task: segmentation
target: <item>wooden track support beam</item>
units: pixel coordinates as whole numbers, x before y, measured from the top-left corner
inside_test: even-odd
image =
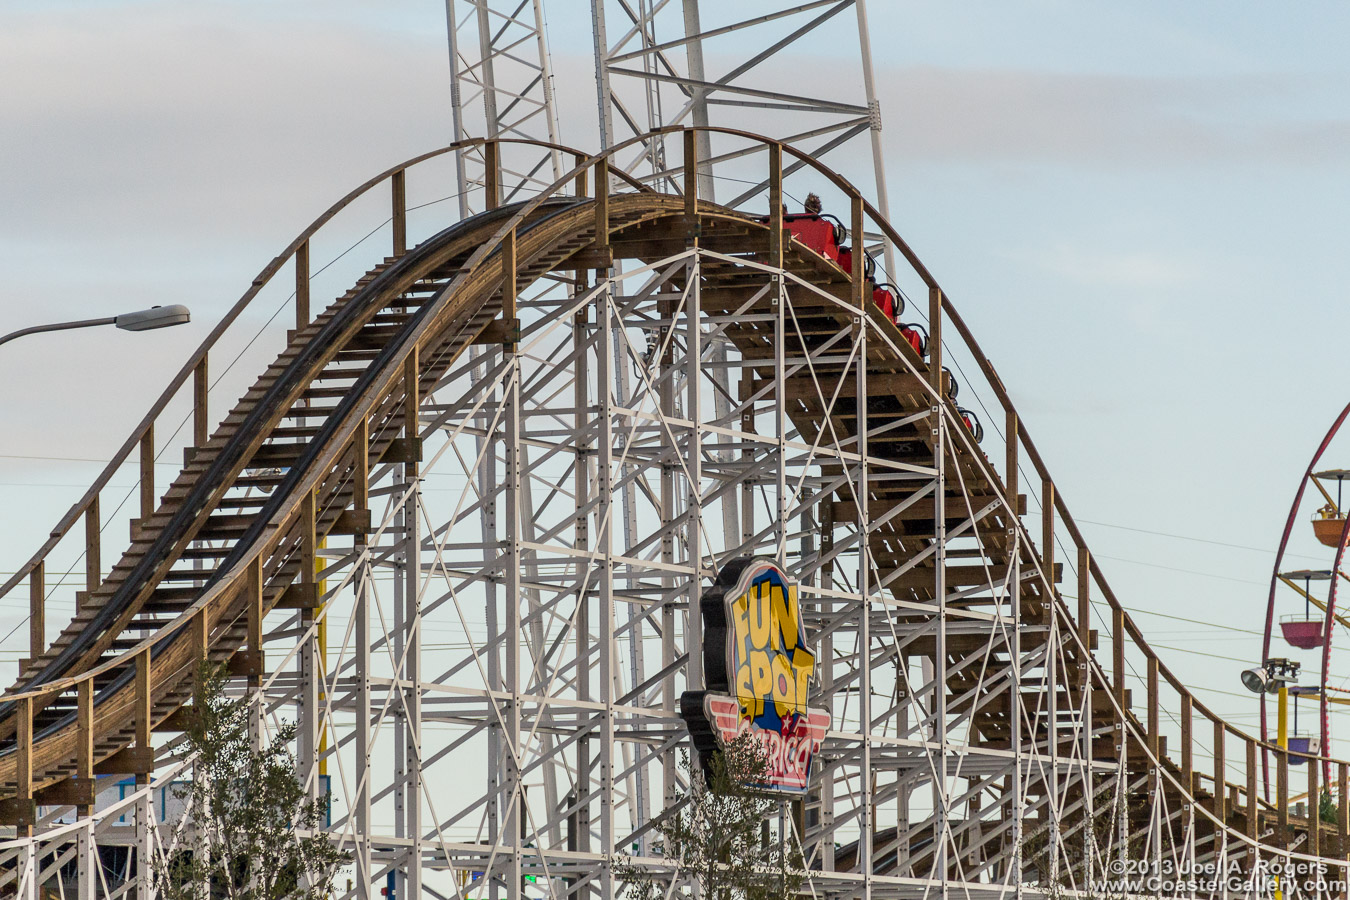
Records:
[[[1193,708],[1190,696],[1183,693],[1181,697],[1180,719],[1181,723],[1181,759],[1182,781],[1185,790],[1189,793],[1194,794],[1196,787],[1193,756]]]
[[[1149,751],[1156,757],[1159,753],[1160,721],[1159,663],[1157,657],[1149,656],[1147,663],[1147,735]]]
[[[101,566],[101,529],[99,499],[97,493],[91,500],[84,517],[85,529],[85,551],[86,591],[91,594],[96,590],[102,581]]]
[[[500,188],[501,180],[500,157],[500,145],[494,141],[488,141],[483,144],[484,164],[484,178],[485,188],[484,209],[489,210],[496,209],[500,204]]]
[[[1337,834],[1340,848],[1345,851],[1350,840],[1350,765],[1341,761],[1337,766],[1338,803],[1337,826]]]
[[[577,171],[574,181],[574,193],[577,198],[581,198],[588,195],[588,169],[583,166],[586,158],[583,154],[577,154],[574,158],[574,167]]]
[[[86,678],[79,683],[77,691],[77,726],[76,781],[88,786],[88,802],[80,804],[79,814],[84,816],[91,815],[96,791],[94,772],[94,735],[93,680]]]
[[[392,243],[393,257],[402,257],[407,251],[407,211],[405,170],[401,169],[391,175],[392,231]]]
[[[208,397],[209,390],[208,373],[208,356],[204,355],[194,369],[193,378],[193,449],[198,449],[205,446],[209,438]]]
[[[517,272],[517,230],[513,228],[507,232],[502,241],[500,254],[502,269],[502,312],[501,316],[504,330],[502,342],[503,352],[509,354],[517,352],[520,328],[517,306],[518,293]]]
[[[852,246],[851,263],[851,292],[854,306],[865,313],[868,296],[865,284],[865,261],[866,255],[864,233],[864,210],[863,199],[860,193],[851,196],[851,221],[850,242]]]
[[[1217,821],[1227,824],[1227,812],[1225,808],[1226,798],[1226,756],[1225,743],[1226,729],[1223,721],[1215,720],[1213,724],[1213,769],[1212,773],[1214,782],[1213,801],[1213,811]]]
[[[1125,630],[1124,611],[1119,608],[1112,608],[1112,680],[1118,702],[1124,712],[1129,712],[1125,702],[1125,683],[1126,677],[1124,653]]]
[[[1079,642],[1085,648],[1090,647],[1091,615],[1090,597],[1091,593],[1090,552],[1087,547],[1081,545],[1078,549],[1077,570],[1078,579],[1077,590],[1077,627]],[[1080,668],[1085,676],[1088,662],[1086,654],[1080,662]]]
[[[784,231],[782,148],[778,143],[767,144],[769,177],[768,181],[769,217],[769,265],[776,269],[781,269],[783,265]],[[686,133],[686,147],[695,145],[691,133]]]
[[[403,431],[410,444],[420,444],[419,420],[420,390],[419,374],[420,370],[420,356],[418,347],[414,345],[405,359],[403,372],[404,394]],[[420,459],[420,454],[404,461],[408,467],[406,475],[410,478],[417,477]]]
[[[369,510],[369,422],[363,417],[358,424],[353,440],[353,508]]]
[[[595,162],[595,192],[594,215],[595,242],[594,248],[602,257],[611,253],[610,242],[610,187],[609,162],[606,157]]]
[[[256,559],[250,565],[242,586],[245,609],[246,640],[243,646],[229,659],[226,669],[230,676],[247,678],[250,688],[260,686],[264,667],[263,644],[263,608],[261,559]],[[303,505],[301,529],[301,572],[299,584],[302,591],[313,594],[313,545],[305,539],[306,525],[312,522],[313,504],[311,500]],[[209,631],[202,639],[209,639]]]
[[[1319,780],[1322,764],[1321,760],[1315,757],[1305,758],[1304,763],[1307,767],[1308,784],[1307,795],[1307,830],[1309,846],[1307,851],[1314,856],[1320,855],[1320,802],[1321,794]]]
[[[305,240],[297,249],[294,257],[295,277],[295,319],[297,331],[303,330],[310,323],[310,268],[309,241]]]
[[[1276,794],[1277,828],[1275,839],[1276,846],[1283,847],[1287,845],[1289,837],[1289,757],[1287,749],[1280,748],[1275,751],[1277,763]]]
[[[250,567],[247,583],[247,606],[246,621],[249,664],[248,678],[250,687],[255,688],[260,687],[264,664],[263,635],[263,579],[261,558],[257,558]],[[303,554],[305,569],[310,579],[314,579],[315,539],[315,502],[312,492],[307,501],[305,515],[306,537],[309,542],[309,550]]]
[[[316,564],[318,557],[317,512],[317,499],[313,491],[309,491],[302,503],[300,530],[300,583],[308,590],[312,590],[317,583]],[[249,603],[251,612],[254,593],[251,574],[249,589]]]
[[[1255,740],[1245,739],[1246,753],[1247,799],[1246,813],[1247,836],[1254,841],[1259,837],[1259,799],[1257,781],[1258,774],[1257,761],[1257,748]]]
[[[698,198],[698,182],[697,171],[698,157],[695,131],[685,130],[683,137],[683,214],[687,240],[696,243],[699,236],[699,226],[697,206]],[[608,189],[608,179],[605,183],[606,193]],[[600,184],[600,180],[597,176],[597,188]]]
[[[155,466],[154,425],[152,421],[147,427],[139,442],[139,484],[140,518],[142,523],[146,521],[154,514],[156,506],[155,487]]]
[[[15,703],[17,720],[16,763],[16,794],[11,808],[4,810],[3,820],[16,826],[16,835],[22,837],[31,836],[36,819],[36,811],[33,795],[33,721],[34,705],[32,697],[24,697]]]
[[[30,654],[28,662],[37,659],[46,648],[45,637],[45,560],[38,560],[29,576],[30,600],[30,617],[29,621],[30,641]]]

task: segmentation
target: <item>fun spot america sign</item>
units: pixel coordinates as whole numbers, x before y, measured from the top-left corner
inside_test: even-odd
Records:
[[[812,775],[812,764],[830,723],[829,711],[807,707],[816,657],[807,642],[796,586],[770,558],[742,557],[724,565],[713,585],[700,599],[704,626],[704,670],[708,690],[683,693],[680,710],[701,759],[705,761],[725,745],[743,734],[752,734],[761,747],[768,769],[766,783],[746,786],[769,792],[794,795],[805,793]]]

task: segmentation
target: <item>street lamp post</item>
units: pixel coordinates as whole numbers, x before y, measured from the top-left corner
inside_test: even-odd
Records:
[[[1288,749],[1288,736],[1287,721],[1289,686],[1296,682],[1300,667],[1298,662],[1280,658],[1266,660],[1261,667],[1242,671],[1241,679],[1244,686],[1254,693],[1277,693],[1277,746],[1283,750]]]
[[[113,325],[120,329],[130,331],[144,331],[184,324],[190,321],[190,312],[186,306],[174,304],[167,306],[158,306],[110,317],[72,321],[35,326],[15,331],[0,337],[0,344],[28,335],[38,333],[108,325]]]

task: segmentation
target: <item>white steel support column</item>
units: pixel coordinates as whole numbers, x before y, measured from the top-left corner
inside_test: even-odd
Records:
[[[786,340],[786,310],[788,298],[783,278],[779,271],[772,275],[775,308],[774,365],[775,388],[773,405],[776,448],[776,487],[777,499],[775,533],[775,558],[780,566],[787,567],[787,549],[789,504],[787,475],[788,463],[787,454],[788,416],[783,386],[786,379],[785,346]]]
[[[480,522],[480,536],[485,548],[496,548],[498,540],[496,491],[497,487],[497,436],[492,431],[494,419],[489,410],[478,414],[478,423],[482,436],[475,439],[478,462],[476,475],[478,496],[484,504]],[[503,791],[503,766],[491,766],[488,787],[490,797],[486,811],[486,838],[490,846],[500,846],[505,808],[509,794]],[[486,645],[494,648],[501,634],[498,604],[498,597],[502,574],[494,565],[484,583],[485,603]],[[495,648],[485,655],[489,691],[504,691],[502,673],[502,653]],[[502,759],[504,752],[502,727],[494,714],[487,724],[487,748],[490,759]],[[493,355],[489,352],[479,355],[480,365],[473,370],[475,380],[483,377],[482,372],[491,370]],[[487,873],[488,893],[491,900],[497,900],[500,894],[501,880]],[[489,402],[501,396],[495,386],[489,390]]]
[[[77,836],[77,871],[76,900],[95,900],[99,868],[94,830],[95,822],[91,817],[84,826],[79,829]]]
[[[687,546],[690,563],[696,573],[690,582],[686,596],[685,645],[687,655],[686,690],[694,691],[704,688],[704,677],[702,666],[702,619],[700,611],[703,567],[702,472],[702,407],[700,394],[702,342],[701,319],[701,269],[698,254],[690,256],[686,272],[686,417],[690,424],[690,441],[686,457],[688,476],[687,506],[688,518]]]
[[[609,52],[604,4],[606,0],[591,0],[593,42],[597,95],[600,150],[607,150],[614,143],[614,129],[609,75],[606,63]],[[605,186],[596,185],[597,191]]]
[[[679,465],[675,448],[670,448],[669,455],[662,459],[660,472],[661,560],[669,569],[662,577],[663,590],[660,625],[661,633],[661,666],[666,673],[662,681],[662,709],[672,721],[677,714],[678,702],[674,664],[676,656],[675,628],[678,581],[674,568],[676,560],[674,526],[677,518],[676,501],[676,473]],[[660,381],[660,407],[662,414],[672,419],[676,418],[676,373],[673,365],[674,355],[675,311],[678,305],[674,300],[667,299],[660,302],[659,313],[666,324],[657,334],[663,348],[655,374]],[[677,801],[677,761],[674,754],[666,753],[662,759],[662,809],[668,808]],[[672,287],[668,282],[661,290],[668,293]]]
[[[318,761],[322,715],[319,705],[321,691],[322,669],[319,663],[318,627],[313,620],[316,609],[300,610],[297,616],[304,636],[300,654],[300,719],[297,740],[302,782],[310,798],[319,797]],[[255,740],[260,746],[263,739],[261,732],[263,714],[262,703],[256,703],[254,721]],[[316,576],[323,562],[316,549],[314,559],[301,562]],[[322,602],[316,577],[310,580],[315,590],[315,602]]]
[[[39,900],[39,861],[37,851],[38,843],[34,840],[30,839],[25,841],[20,851],[19,860],[18,885],[18,900]],[[138,874],[138,886],[144,886],[148,885],[143,876]],[[139,806],[138,808],[138,823],[139,821]],[[145,886],[138,889],[145,890]],[[138,871],[140,866],[138,862]]]
[[[505,687],[510,696],[505,709],[506,747],[501,759],[504,775],[502,788],[506,803],[502,832],[502,842],[507,858],[506,875],[507,897],[517,900],[523,895],[524,834],[526,815],[521,767],[525,754],[521,739],[523,693],[520,650],[525,638],[522,632],[521,611],[522,596],[521,585],[521,485],[520,386],[521,370],[518,353],[504,349],[507,368],[502,410],[504,471],[504,519],[505,543],[502,561],[504,569],[505,635]]]
[[[373,824],[371,813],[372,745],[371,655],[370,602],[373,586],[370,547],[360,546],[353,610],[354,627],[355,685],[354,711],[355,747],[355,788],[351,814],[355,823],[354,836],[355,850],[353,864],[357,900],[370,900],[373,875],[370,837]]]
[[[144,891],[147,896],[150,889],[151,879],[151,857],[153,850],[152,830],[153,826],[153,815],[150,786],[151,780],[149,774],[137,774],[136,779],[136,787],[138,795],[135,806],[136,873],[135,874],[138,891]]]
[[[415,409],[409,412],[407,433],[410,458],[403,465],[403,479],[407,492],[404,498],[404,524],[405,566],[403,572],[403,617],[406,636],[403,649],[401,702],[404,708],[402,753],[404,765],[400,793],[402,799],[403,835],[410,841],[408,855],[399,875],[400,898],[421,899],[423,830],[422,825],[422,716],[421,531],[421,477],[419,471],[417,414]]]
[[[935,596],[938,602],[936,629],[932,711],[939,744],[936,763],[937,797],[939,805],[935,810],[934,839],[937,849],[935,855],[936,877],[940,879],[942,900],[948,896],[948,879],[950,834],[950,789],[948,781],[949,736],[947,726],[947,635],[948,605],[946,577],[946,452],[947,444],[942,406],[944,402],[942,335],[942,293],[936,287],[930,290],[929,318],[930,336],[930,371],[934,399],[930,414],[930,436],[937,473],[934,496]]]
[[[1085,642],[1080,642],[1078,672],[1081,687],[1080,706],[1080,745],[1083,763],[1082,777],[1087,820],[1090,824],[1088,834],[1090,841],[1084,877],[1090,880],[1105,872],[1105,868],[1096,869],[1097,861],[1103,850],[1098,844],[1096,802],[1096,787],[1093,764],[1093,731],[1094,725],[1091,653]],[[1084,547],[1078,554],[1079,576],[1079,610],[1090,611],[1090,600],[1088,594],[1091,585],[1090,564],[1091,556]],[[1188,806],[1187,839],[1188,861],[1195,863],[1194,829],[1196,818]],[[1079,635],[1090,635],[1088,617],[1077,623]]]
[[[601,883],[601,900],[614,900],[615,884],[612,864],[615,851],[614,801],[615,731],[614,688],[614,579],[616,575],[613,559],[614,518],[617,511],[613,493],[614,404],[612,394],[614,379],[611,367],[613,358],[613,286],[610,282],[595,296],[598,306],[597,325],[600,340],[597,355],[597,384],[600,398],[597,473],[599,532],[597,536],[601,562],[597,575],[599,580],[598,637],[600,651],[599,682],[602,713],[600,770],[598,787],[601,805],[601,851],[604,855]]]
[[[409,509],[408,498],[411,487],[405,465],[396,465],[394,485],[397,507],[395,515],[396,544],[392,593],[392,632],[386,635],[387,649],[392,648],[391,670],[393,680],[384,701],[387,707],[393,746],[393,835],[401,844],[407,839],[406,790],[410,764],[408,753],[408,728],[405,679],[409,631],[407,619],[409,571],[420,564],[420,552],[408,540],[410,521],[416,518],[416,508]],[[400,863],[395,865],[395,890],[404,882],[405,866]],[[389,627],[381,613],[381,627]]]
[[[1011,812],[1013,823],[1010,862],[1011,872],[1005,874],[1004,880],[1013,884],[1017,900],[1021,900],[1023,893],[1023,844],[1025,836],[1025,754],[1024,750],[1022,696],[1021,603],[1020,595],[1022,546],[1020,533],[1015,521],[1011,521],[1007,530],[1007,543],[1009,548],[1011,627],[1009,635],[1010,687],[1009,701],[1010,741],[1012,751]],[[1008,440],[1015,441],[1016,435],[1009,433]],[[1018,502],[1014,495],[1009,502],[1014,504]]]
[[[819,845],[821,856],[819,869],[832,873],[836,868],[834,828],[835,824],[835,772],[825,771],[821,777],[819,826],[821,837]],[[835,663],[834,632],[828,629],[820,638],[818,657],[821,661],[820,688],[825,697],[833,697],[835,690]],[[825,594],[835,588],[833,575],[834,563],[826,560],[821,566],[819,580],[821,609],[833,612],[839,603],[835,596]],[[835,547],[835,520],[829,502],[824,505],[825,516],[822,525],[820,550],[823,559],[828,560]]]
[[[589,366],[590,310],[598,310],[597,301],[582,305],[573,318],[572,326],[575,366],[573,386],[574,417],[577,431],[573,483],[575,492],[573,549],[584,556],[591,546],[589,504],[596,451],[587,433],[593,419],[590,413]],[[592,726],[590,713],[585,713],[582,733],[577,740],[577,762],[572,803],[576,809],[569,826],[569,849],[586,853],[591,849],[590,828]],[[576,693],[579,703],[584,704],[591,699],[591,651],[589,607],[592,588],[597,578],[593,564],[584,562],[578,565],[575,615]],[[584,292],[585,270],[575,272],[578,281],[577,292]]]
[[[884,153],[882,142],[882,117],[875,89],[870,36],[866,8],[866,0],[853,0],[858,23],[860,54],[865,96],[868,110],[868,128],[870,137],[876,195],[876,206],[884,220],[890,221],[888,197],[885,174]],[[886,273],[896,273],[896,269],[893,248],[889,239],[882,237]]]
[[[868,465],[867,312],[865,306],[856,310],[856,380],[857,450],[859,457],[854,484],[857,512],[857,528],[859,536],[857,590],[860,611],[858,628],[859,728],[862,738],[858,796],[860,831],[857,857],[863,878],[862,895],[865,900],[871,900],[873,888],[873,854],[876,825],[874,819],[875,806],[871,794],[873,782],[871,728],[872,667],[871,662],[871,560],[869,527],[870,521],[868,480],[870,473]],[[862,264],[855,263],[855,274]]]
[[[682,0],[684,34],[689,37],[685,49],[690,80],[702,82],[707,80],[704,65],[702,33],[699,11],[699,0]],[[698,159],[698,196],[712,202],[715,198],[715,184],[712,172],[712,151],[710,134],[704,131],[698,133],[695,140]],[[691,93],[691,114],[692,124],[697,127],[707,127],[710,123],[706,90],[693,89]]]
[[[1049,572],[1042,588],[1050,598],[1047,641],[1046,682],[1050,687],[1046,694],[1047,735],[1048,739],[1047,756],[1049,771],[1049,803],[1059,810],[1064,805],[1059,774],[1060,755],[1058,745],[1058,715],[1059,711],[1058,690],[1060,669],[1057,648],[1060,635],[1057,616],[1054,611],[1053,574]],[[1059,816],[1052,814],[1049,838],[1049,866],[1052,880],[1057,879],[1060,871],[1060,841]]]
[[[320,795],[319,772],[320,736],[323,718],[320,702],[324,669],[321,658],[320,626],[315,623],[315,616],[322,611],[324,585],[319,576],[326,564],[320,549],[325,545],[318,533],[318,511],[316,498],[311,494],[308,500],[300,555],[302,568],[299,585],[313,591],[312,601],[296,614],[303,637],[299,663],[300,687],[297,745],[299,761],[302,767],[301,780],[308,796],[314,800]],[[263,707],[260,699],[254,705],[254,732],[255,747],[262,746]],[[261,681],[262,671],[250,676],[250,691],[254,692]],[[308,425],[310,420],[306,417],[297,424]],[[251,647],[252,652],[259,653],[262,647]]]

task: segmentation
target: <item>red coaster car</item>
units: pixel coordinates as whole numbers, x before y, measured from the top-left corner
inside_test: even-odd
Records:
[[[977,443],[982,442],[984,434],[982,426],[979,420],[974,413],[969,410],[958,407],[958,412],[966,426],[969,429]]]
[[[926,329],[919,323],[899,324],[901,333],[920,357],[925,356],[928,339]]]
[[[814,252],[832,261],[839,262],[839,243],[843,238],[845,230],[841,222],[834,217],[826,214],[804,214],[784,214],[784,223],[795,240]]]
[[[836,262],[843,270],[851,276],[853,263],[851,246],[839,247]],[[870,282],[875,282],[875,272],[876,264],[874,259],[869,254],[864,254],[864,278]]]
[[[888,283],[874,284],[872,294],[873,302],[877,304],[890,321],[898,323],[899,317],[904,312],[904,301],[899,291],[895,286]]]

